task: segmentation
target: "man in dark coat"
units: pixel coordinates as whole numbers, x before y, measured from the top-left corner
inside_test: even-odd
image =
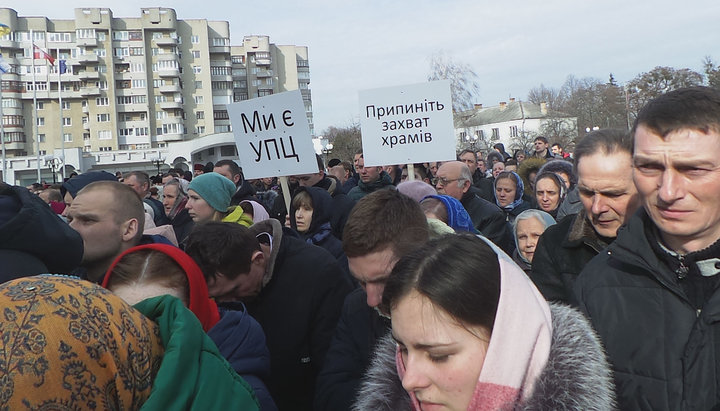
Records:
[[[315,410],[349,410],[355,398],[357,389],[370,363],[372,351],[378,339],[390,331],[390,320],[380,316],[375,308],[380,304],[385,283],[398,259],[424,244],[429,238],[427,221],[417,202],[395,190],[380,190],[361,199],[351,213],[344,232],[343,246],[348,258],[351,271],[362,287],[349,294],[345,300],[342,310],[324,366],[319,376],[315,394]]]
[[[225,159],[219,161],[214,165],[213,172],[219,173],[232,181],[236,187],[236,192],[231,198],[230,205],[238,205],[245,200],[250,200],[258,202],[258,200],[255,196],[255,189],[248,181],[244,179],[240,167],[232,160]]]
[[[156,226],[170,224],[170,220],[166,216],[163,204],[150,196],[150,190],[151,182],[148,174],[142,171],[133,171],[124,175],[123,184],[130,186],[138,195],[144,203],[150,207],[152,211],[153,221]]]
[[[285,234],[279,222],[274,219],[268,219],[247,228],[238,224],[213,222],[197,225],[188,238],[186,251],[200,266],[208,284],[209,295],[220,302],[243,301],[249,312],[263,327],[271,359],[271,376],[267,385],[279,410],[312,410],[316,378],[323,366],[330,342],[344,299],[353,287],[333,257],[325,250]]]
[[[617,239],[603,252],[590,261],[577,279],[575,289],[581,308],[585,311],[602,340],[614,372],[619,408],[625,410],[716,410],[720,404],[720,343],[717,337],[720,333],[720,210],[720,90],[703,87],[693,87],[669,92],[650,101],[639,113],[632,131],[634,139],[633,178],[643,206],[618,233]]]
[[[503,212],[498,206],[479,197],[471,189],[472,176],[469,169],[463,162],[457,161],[444,162],[437,172],[437,177],[434,182],[438,193],[451,196],[460,201],[470,216],[476,229],[511,256],[514,249],[514,243],[512,232]]]
[[[474,151],[466,149],[462,151],[458,156],[458,161],[461,161],[467,165],[472,176],[472,185],[478,189],[477,194],[480,197],[490,202],[494,202],[494,194],[493,179],[487,178],[479,165],[482,161],[484,165],[484,160],[478,159],[477,155]]]
[[[577,185],[580,191],[583,208],[579,214],[566,217],[557,224],[548,228],[539,239],[533,260],[531,278],[546,299],[577,306],[577,301],[574,294],[574,283],[581,271],[590,260],[616,238],[618,228],[628,220],[639,206],[639,198],[632,179],[632,140],[625,130],[604,129],[588,133],[576,146],[576,174],[578,178]]]
[[[395,189],[391,176],[379,166],[371,166],[365,167],[364,157],[361,153],[356,166],[356,169],[360,179],[357,186],[352,189],[347,195],[356,202],[365,196],[375,191],[383,189]]]

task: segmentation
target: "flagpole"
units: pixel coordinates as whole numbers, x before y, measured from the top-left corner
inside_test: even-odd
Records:
[[[62,60],[60,60],[60,55],[59,48],[56,48],[57,56],[59,63],[57,68],[58,78],[58,93],[59,103],[60,131],[61,153],[61,168],[62,172],[61,175],[62,181],[64,181],[65,175],[65,168],[64,164],[65,158],[64,135],[63,130],[64,132],[62,100],[61,91],[61,82]],[[52,172],[55,173],[54,167]]]
[[[37,183],[41,183],[40,153],[40,149],[37,107],[37,90],[35,70],[35,59],[36,47],[37,47],[34,43],[33,30],[30,30],[30,36],[33,48],[32,53],[32,72],[33,94],[33,105],[34,125],[35,135],[37,167]]]
[[[0,69],[0,136],[2,155],[2,181],[6,183],[7,179],[6,152],[5,134],[4,127],[3,115],[2,106],[2,75],[4,72]]]

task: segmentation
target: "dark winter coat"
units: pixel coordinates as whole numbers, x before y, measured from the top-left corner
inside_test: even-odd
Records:
[[[576,185],[569,191],[557,210],[557,221],[561,220],[567,216],[577,214],[583,210],[583,206],[580,199],[579,194],[579,190]]]
[[[369,366],[373,350],[379,338],[386,334],[390,329],[389,319],[380,316],[377,311],[367,305],[367,295],[362,289],[358,288],[348,295],[344,303],[342,310],[323,369],[318,377],[315,395],[315,410],[338,411],[349,410],[354,400],[362,378]]]
[[[535,383],[533,394],[524,402],[516,405],[513,410],[563,411],[592,410],[600,411],[613,410],[614,398],[611,374],[599,340],[582,314],[571,308],[558,304],[550,304],[553,332],[548,362]],[[389,335],[381,339],[374,354],[371,367],[364,380],[352,409],[357,410],[382,410],[395,411],[410,410],[410,400],[399,379],[395,361],[396,344]]]
[[[188,209],[183,209],[177,213],[177,215],[170,221],[174,231],[180,248],[184,250],[184,245],[187,238],[189,234],[194,226],[194,223],[188,212]]]
[[[151,207],[153,211],[153,221],[157,227],[158,226],[170,224],[170,221],[166,215],[163,204],[160,201],[150,197],[146,197],[148,198],[143,199],[143,202]]]
[[[220,319],[207,333],[217,347],[219,351],[232,367],[252,388],[258,400],[261,410],[266,411],[278,410],[264,382],[270,378],[270,355],[266,344],[264,332],[258,322],[247,313],[243,303],[237,303],[224,303],[219,307]]]
[[[332,233],[337,239],[342,240],[342,234],[349,215],[356,202],[346,194],[343,188],[339,186],[337,180],[329,177],[325,177],[313,186],[325,189],[330,195],[332,199],[332,205],[329,219],[332,229]]]
[[[604,239],[599,237],[588,220],[583,209],[580,214],[568,216],[557,224],[547,228],[538,241],[533,260],[531,278],[539,290],[547,300],[561,302],[575,306],[579,305],[573,289],[578,276],[591,259],[607,246],[609,239]]]
[[[16,278],[44,273],[68,274],[81,263],[84,248],[81,236],[56,214],[52,210],[40,197],[19,186],[3,186],[0,196],[0,283]]]
[[[262,238],[272,235],[272,250],[267,265],[260,294],[254,300],[246,302],[249,313],[263,326],[271,359],[271,376],[268,386],[279,410],[311,410],[316,378],[323,365],[345,296],[351,291],[351,284],[335,260],[327,251],[283,234],[280,224],[274,218],[254,224],[249,230]]]
[[[389,188],[395,189],[392,179],[388,173],[384,171],[382,171],[379,176],[378,180],[368,183],[366,183],[361,180],[358,181],[358,185],[351,190],[348,195],[353,201],[358,201],[365,196],[371,193],[380,189]]]
[[[255,188],[248,181],[243,179],[242,183],[238,186],[235,193],[231,198],[230,206],[239,205],[241,201],[248,200],[255,201],[261,204],[256,196],[255,197],[256,192]]]
[[[473,187],[477,189],[476,194],[480,197],[490,202],[493,202],[495,197],[494,194],[494,187],[492,178],[488,178],[477,168],[473,176]]]
[[[660,250],[655,226],[642,208],[619,231],[617,239],[587,265],[578,278],[575,289],[581,308],[586,312],[604,345],[614,372],[620,409],[635,410],[716,410],[720,399],[720,292],[711,290],[709,296],[699,309],[691,302],[685,289],[689,281],[715,280],[720,262],[720,251],[717,243],[707,249],[685,255],[684,266],[690,270],[683,272],[678,260]]]
[[[494,204],[487,201],[469,191],[465,193],[460,201],[468,213],[475,227],[482,235],[486,237],[508,254],[511,255],[515,247],[511,228],[505,219],[505,215],[501,209]]]

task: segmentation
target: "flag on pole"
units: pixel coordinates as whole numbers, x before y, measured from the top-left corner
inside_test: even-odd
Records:
[[[11,70],[11,66],[3,59],[2,54],[1,52],[0,55],[0,73],[6,73],[10,71]]]
[[[0,36],[3,36],[9,34],[11,31],[10,27],[4,24],[0,23]]]
[[[66,60],[59,60],[59,73],[62,74],[66,73],[67,71],[67,69]]]
[[[55,59],[49,54],[39,47],[34,44],[33,45],[33,59],[45,59],[49,61],[51,65],[54,65]]]

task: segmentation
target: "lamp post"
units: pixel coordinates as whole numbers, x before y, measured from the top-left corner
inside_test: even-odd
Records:
[[[327,158],[328,154],[332,151],[333,147],[333,144],[328,141],[330,140],[323,138],[322,137],[320,141],[321,143],[322,150],[323,156],[323,160],[324,164],[327,164]]]
[[[155,156],[151,158],[151,162],[157,167],[157,175],[160,175],[160,169],[162,164],[164,164],[165,160],[165,158],[158,154],[158,155],[156,158]]]
[[[466,142],[469,142],[472,150],[474,153],[476,150],[476,143],[478,139],[478,136],[475,134],[467,134],[465,137]]]
[[[48,164],[51,170],[53,179],[53,184],[57,183],[56,175],[60,170],[63,165],[63,159],[59,157],[51,156],[53,155],[49,155],[45,157],[46,164]]]

